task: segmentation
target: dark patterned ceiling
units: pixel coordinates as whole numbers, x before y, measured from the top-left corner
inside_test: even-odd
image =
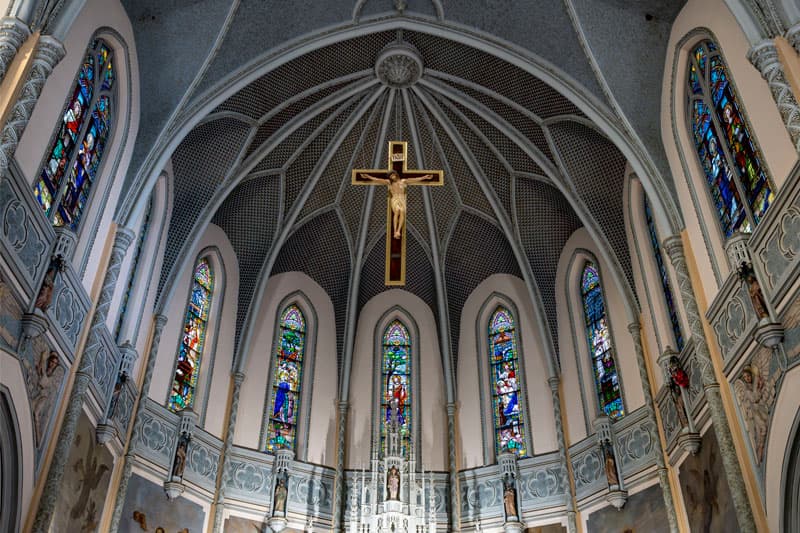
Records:
[[[269,273],[304,271],[327,291],[335,307],[338,351],[342,355],[349,304],[356,311],[382,290],[386,191],[350,186],[350,169],[385,165],[387,140],[409,140],[409,162],[413,168],[444,168],[446,185],[423,192],[421,187],[409,188],[407,289],[425,301],[450,333],[450,346],[458,347],[461,308],[472,290],[487,277],[500,271],[529,281],[529,292],[547,320],[557,354],[555,279],[559,255],[571,233],[585,225],[601,236],[600,248],[610,250],[616,268],[632,286],[630,258],[623,225],[622,198],[625,158],[568,99],[550,86],[517,67],[477,49],[425,33],[382,31],[339,42],[299,57],[257,79],[219,105],[204,122],[186,136],[172,157],[175,179],[175,201],[159,288],[169,287],[194,238],[209,221],[224,229],[237,253],[240,271],[237,347],[242,340],[253,301]],[[398,63],[395,84],[376,76],[375,61],[388,44],[393,50],[399,41],[425,65],[418,80]],[[360,273],[359,287],[350,287],[351,280]]]

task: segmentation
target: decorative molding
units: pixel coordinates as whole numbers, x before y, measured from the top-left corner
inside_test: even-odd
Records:
[[[6,72],[13,61],[21,45],[30,35],[30,30],[24,22],[14,17],[5,17],[0,22],[0,82],[4,79]]]

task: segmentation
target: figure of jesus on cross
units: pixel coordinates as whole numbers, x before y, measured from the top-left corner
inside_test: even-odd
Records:
[[[405,260],[407,197],[407,186],[412,185],[443,185],[443,170],[407,170],[407,143],[400,141],[390,141],[388,152],[388,169],[353,169],[351,184],[356,185],[386,185],[388,194],[387,201],[386,269],[385,285],[401,286],[405,284]]]

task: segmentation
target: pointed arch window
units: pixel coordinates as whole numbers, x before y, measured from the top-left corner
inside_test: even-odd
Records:
[[[601,411],[613,419],[621,418],[625,414],[610,332],[602,289],[597,268],[591,261],[587,261],[582,272],[581,285],[581,292],[589,350],[590,350],[596,389]]]
[[[279,340],[273,358],[273,374],[270,401],[267,413],[267,428],[266,451],[271,452],[281,449],[296,450],[297,423],[301,397],[301,391],[306,340],[306,324],[302,311],[292,303],[281,313],[279,327]]]
[[[751,232],[762,218],[775,196],[775,188],[766,172],[761,153],[747,126],[743,110],[731,82],[728,70],[717,44],[710,40],[703,40],[695,46],[689,60],[688,71],[688,111],[694,144],[725,236],[729,237],[737,230]]]
[[[682,351],[684,344],[684,340],[680,322],[676,307],[674,298],[666,267],[661,250],[656,230],[655,223],[649,201],[646,195],[644,197],[644,211],[650,239],[651,247],[653,251],[659,274],[661,286],[668,312],[675,342],[678,351]]]
[[[509,310],[501,306],[491,316],[488,329],[490,366],[492,390],[492,405],[494,425],[495,450],[497,454],[507,451],[513,452],[522,457],[527,455],[520,391],[522,378],[519,365],[515,325],[513,317]]]
[[[403,452],[407,457],[410,451],[412,420],[413,413],[411,400],[412,390],[411,386],[412,378],[412,343],[408,328],[400,320],[394,320],[389,324],[384,332],[382,340],[382,363],[381,426],[380,434],[382,455],[385,454],[387,429],[391,413],[391,401],[397,400],[400,419],[400,439]]]
[[[214,281],[213,271],[207,258],[202,258],[198,262],[194,270],[190,299],[186,312],[181,343],[179,349],[174,376],[168,401],[168,408],[173,411],[177,411],[192,407],[194,401],[200,366],[208,328],[209,312],[213,293]]]
[[[65,226],[76,232],[106,149],[113,120],[115,81],[116,74],[112,49],[103,39],[96,39],[92,43],[79,70],[77,78],[51,147],[34,189],[35,196],[54,226]]]

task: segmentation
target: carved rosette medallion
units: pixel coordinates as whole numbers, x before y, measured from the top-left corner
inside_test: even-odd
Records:
[[[400,89],[412,86],[419,80],[423,72],[423,65],[420,53],[413,45],[405,42],[392,42],[382,50],[377,59],[375,69],[376,75],[381,82],[392,88]]]

